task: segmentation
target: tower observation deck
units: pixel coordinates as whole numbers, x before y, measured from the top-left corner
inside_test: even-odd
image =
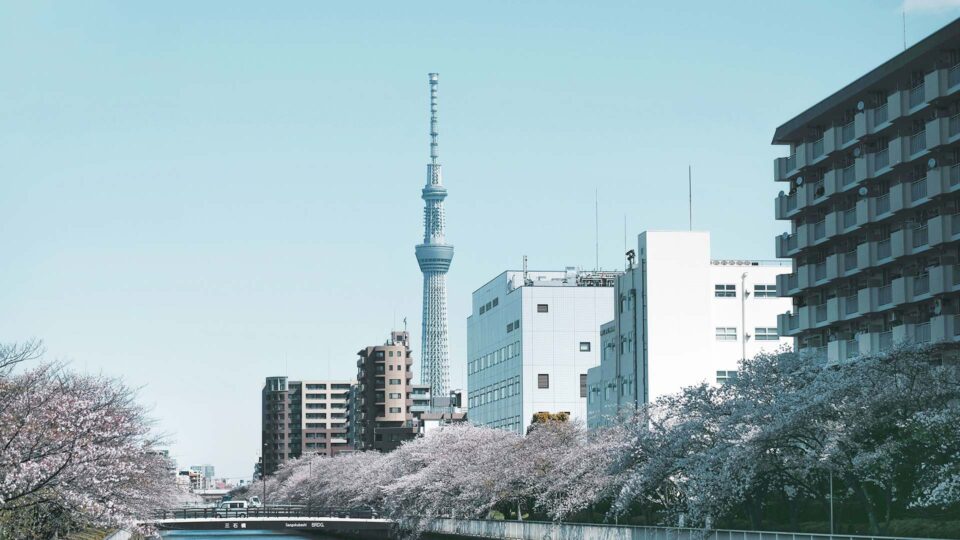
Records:
[[[427,166],[426,184],[422,190],[422,197],[424,201],[424,234],[423,243],[416,246],[415,251],[418,263],[423,274],[423,295],[421,371],[420,383],[430,386],[431,397],[444,398],[448,396],[449,386],[449,369],[446,276],[452,260],[454,247],[446,242],[444,203],[447,193],[442,181],[441,166],[438,162],[437,97],[438,73],[429,73],[430,95],[430,162]]]

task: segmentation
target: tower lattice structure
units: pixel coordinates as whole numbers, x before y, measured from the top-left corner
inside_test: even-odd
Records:
[[[447,397],[449,389],[449,371],[446,274],[452,261],[454,248],[445,240],[445,223],[444,200],[448,195],[442,181],[441,166],[438,162],[437,97],[438,73],[429,73],[430,95],[430,162],[427,166],[426,184],[421,193],[425,203],[424,216],[424,234],[423,243],[416,246],[416,256],[423,275],[423,312],[422,321],[421,384],[429,385],[432,398]]]

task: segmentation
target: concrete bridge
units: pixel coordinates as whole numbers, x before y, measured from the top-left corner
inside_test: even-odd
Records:
[[[147,521],[161,530],[204,530],[237,531],[246,530],[314,532],[356,532],[361,533],[390,531],[394,525],[391,520],[379,518],[371,511],[362,509],[281,507],[250,508],[241,510],[227,510],[211,507],[196,507],[157,512],[153,519]]]

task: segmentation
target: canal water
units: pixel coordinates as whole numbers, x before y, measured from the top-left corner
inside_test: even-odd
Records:
[[[305,535],[293,533],[265,531],[165,531],[161,533],[162,540],[338,540],[334,537],[325,535]]]

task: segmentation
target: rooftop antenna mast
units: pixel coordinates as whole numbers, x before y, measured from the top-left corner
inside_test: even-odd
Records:
[[[595,270],[599,271],[599,234],[598,199],[598,188],[595,188]]]
[[[902,8],[902,10],[903,42],[903,47],[905,51],[907,49],[906,28],[906,21],[905,6],[905,2]]]

